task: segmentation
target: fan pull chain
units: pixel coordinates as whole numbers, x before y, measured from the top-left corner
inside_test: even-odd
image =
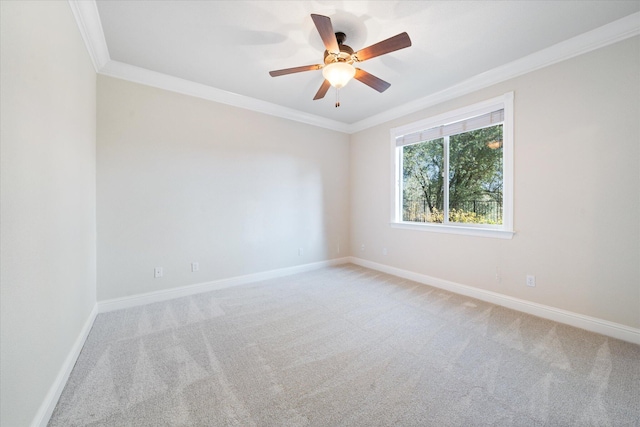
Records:
[[[335,106],[336,108],[340,107],[339,96],[339,90],[340,89],[336,88],[336,101]]]

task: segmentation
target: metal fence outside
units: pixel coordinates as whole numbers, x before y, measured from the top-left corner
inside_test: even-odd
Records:
[[[480,221],[472,221],[483,223],[502,224],[502,202],[494,200],[465,200],[451,205],[449,210],[455,210],[462,213],[472,213]],[[442,218],[436,214],[434,216],[429,210],[426,199],[405,200],[403,208],[403,220],[417,222],[442,222]]]

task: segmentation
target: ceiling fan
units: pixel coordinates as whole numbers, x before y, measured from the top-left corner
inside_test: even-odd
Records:
[[[343,32],[334,33],[330,17],[314,14],[310,15],[318,31],[326,49],[324,53],[324,64],[318,64],[271,71],[268,73],[273,77],[295,73],[322,69],[324,80],[320,88],[313,99],[316,100],[324,97],[330,86],[340,89],[344,86],[353,78],[371,87],[379,92],[383,92],[390,87],[389,83],[353,65],[375,57],[411,46],[411,41],[408,34],[404,32],[355,52],[351,47],[345,44],[346,36]],[[341,103],[337,101],[335,106],[339,107]]]

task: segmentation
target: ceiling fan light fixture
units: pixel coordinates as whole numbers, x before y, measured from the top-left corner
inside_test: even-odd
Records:
[[[345,62],[334,62],[326,65],[323,69],[323,77],[335,88],[339,89],[343,87],[354,77],[356,72],[355,67],[349,63]]]
[[[323,99],[329,88],[333,87],[339,89],[345,86],[351,79],[355,79],[381,93],[389,88],[390,84],[360,68],[355,68],[354,64],[411,46],[411,40],[406,32],[394,36],[364,48],[356,52],[349,46],[345,44],[347,34],[340,32],[334,32],[330,17],[311,13],[311,17],[323,43],[325,48],[323,60],[324,64],[309,65],[270,71],[269,74],[273,77],[302,72],[322,69],[324,79],[313,100]],[[336,106],[339,106],[338,91],[336,89]]]

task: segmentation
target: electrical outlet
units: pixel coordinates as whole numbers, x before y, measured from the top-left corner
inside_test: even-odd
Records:
[[[535,277],[534,275],[527,275],[526,278],[526,285],[530,287],[534,287],[536,286]]]
[[[382,251],[383,256],[386,256],[388,253],[387,248],[383,248]]]
[[[365,246],[363,243],[361,246],[361,251],[365,252],[363,251],[365,251]]]
[[[340,244],[337,244],[337,252],[339,255],[340,251]]]
[[[495,277],[496,283],[501,283],[502,279],[500,270],[497,266],[495,272]]]
[[[192,272],[196,272],[199,271],[199,263],[197,262],[192,262],[191,265],[191,270]]]
[[[299,248],[298,251],[298,255],[301,256],[304,254],[304,250],[303,248]]]
[[[163,268],[161,267],[155,267],[154,270],[154,278],[159,278],[163,277]]]

